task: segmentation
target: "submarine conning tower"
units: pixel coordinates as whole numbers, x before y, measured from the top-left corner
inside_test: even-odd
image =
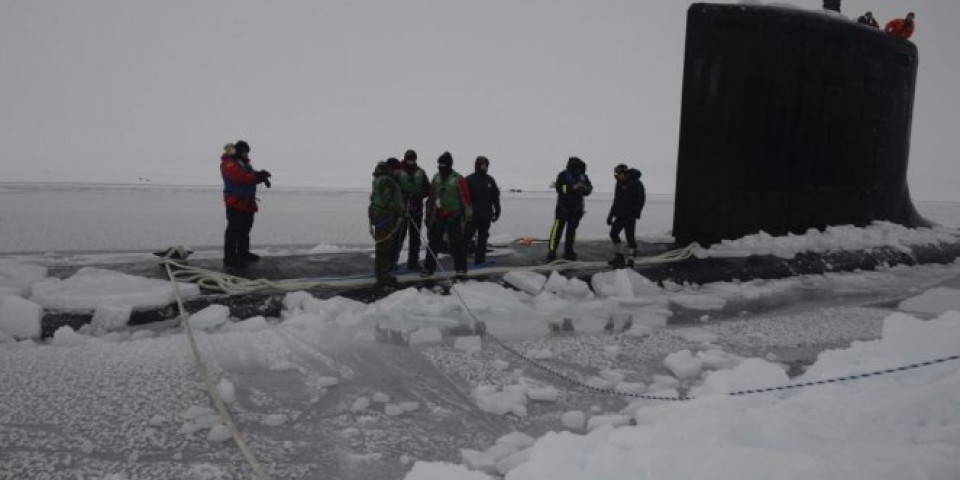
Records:
[[[703,246],[763,231],[773,235],[796,234],[833,225],[865,225],[881,219],[911,227],[930,226],[914,208],[906,181],[918,56],[915,44],[832,13],[773,6],[697,4],[688,8],[673,235],[679,245],[697,241]]]

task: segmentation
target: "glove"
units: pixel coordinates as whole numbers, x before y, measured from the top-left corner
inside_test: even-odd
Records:
[[[494,212],[492,218],[491,217],[491,222],[494,223],[498,220],[500,215],[500,211],[498,210]]]
[[[256,182],[259,183],[263,183],[267,188],[271,188],[272,185],[268,179],[272,176],[268,171],[264,170],[259,171],[255,172]]]
[[[614,215],[611,214],[610,216],[609,214],[606,220],[607,225],[612,225],[614,222]]]

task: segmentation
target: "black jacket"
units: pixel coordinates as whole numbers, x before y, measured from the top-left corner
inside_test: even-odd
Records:
[[[643,184],[640,180],[641,174],[637,169],[629,169],[627,172],[627,179],[622,183],[617,183],[615,190],[614,200],[610,210],[609,216],[621,218],[639,218],[645,205],[645,189]]]
[[[555,184],[555,189],[558,194],[557,201],[557,216],[563,218],[567,215],[581,216],[584,211],[584,198],[592,193],[592,184],[585,172],[586,166],[584,162],[575,158],[571,158],[566,169],[558,174]],[[575,188],[578,184],[580,188]]]
[[[879,26],[876,20],[872,17],[869,18],[864,15],[865,16],[860,16],[857,20],[858,23],[870,26],[877,28],[879,28]]]
[[[473,212],[474,217],[490,219],[499,217],[501,209],[500,204],[500,192],[494,178],[487,173],[478,171],[466,177],[472,198]]]

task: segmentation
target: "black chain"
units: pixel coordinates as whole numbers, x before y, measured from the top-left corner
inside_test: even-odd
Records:
[[[834,383],[865,378],[873,376],[877,376],[915,369],[960,359],[960,355],[949,356],[917,363],[865,373],[858,374],[854,374],[846,376],[787,385],[775,387],[737,391],[728,393],[728,395],[735,396],[740,396],[752,394],[783,390]]]
[[[492,340],[495,344],[509,353],[526,362],[538,369],[577,387],[599,394],[621,396],[640,399],[667,401],[686,401],[695,399],[696,397],[681,396],[677,397],[667,397],[647,395],[591,386],[578,379],[565,374],[526,356],[511,347],[495,336],[487,332],[484,337]],[[728,396],[741,396],[800,388],[835,383],[900,372],[960,359],[960,355],[953,355],[937,359],[886,369],[871,372],[773,387],[727,392]],[[476,326],[480,321],[467,304],[455,285],[451,285],[451,289],[456,295]],[[433,255],[437,262],[438,267],[443,271],[439,259],[428,245],[425,249],[428,255]],[[416,228],[418,235],[423,239],[420,229]]]
[[[600,394],[621,396],[640,399],[668,401],[685,401],[697,398],[687,396],[671,397],[654,396],[620,391],[588,385],[582,381],[567,375],[524,355],[487,332],[486,337],[493,340],[495,344],[515,356],[529,363],[538,369],[561,379],[566,382],[589,391]],[[859,379],[910,370],[960,359],[960,355],[953,355],[936,359],[883,370],[832,378],[773,387],[727,392],[728,396],[739,396],[800,388],[804,387],[821,385]]]

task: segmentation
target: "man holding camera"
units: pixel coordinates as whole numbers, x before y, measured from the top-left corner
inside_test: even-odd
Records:
[[[258,261],[260,257],[249,250],[250,241],[249,235],[253,225],[254,216],[258,209],[256,195],[257,185],[261,183],[270,188],[270,173],[265,170],[254,170],[249,157],[250,145],[241,139],[234,144],[226,144],[220,167],[224,185],[223,194],[226,208],[227,226],[224,239],[224,267],[244,267],[247,263]]]

